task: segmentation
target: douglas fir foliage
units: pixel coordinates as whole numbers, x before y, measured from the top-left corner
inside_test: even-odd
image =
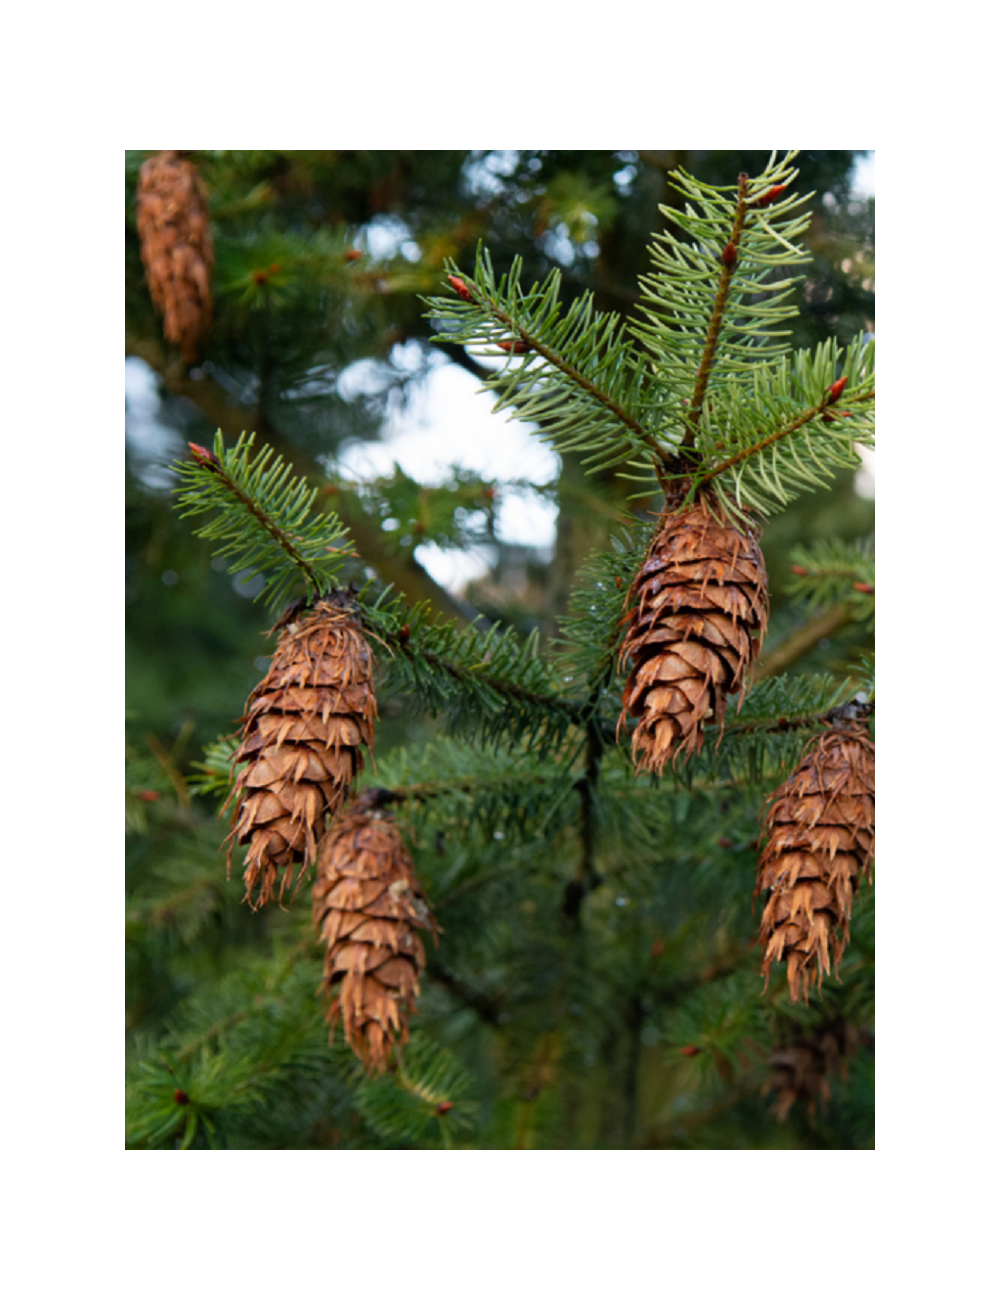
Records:
[[[239,935],[266,934],[274,956],[242,965],[177,1002],[161,1038],[132,1067],[129,1099],[132,1144],[594,1146],[743,1144],[781,1145],[828,1122],[807,1104],[830,1094],[829,1071],[850,1057],[842,1123],[865,1132],[870,1055],[854,1048],[873,1014],[872,909],[858,882],[870,878],[874,839],[873,667],[859,652],[819,661],[826,671],[783,672],[841,629],[871,627],[875,578],[872,547],[830,540],[784,553],[775,592],[764,566],[770,520],[804,492],[845,480],[874,436],[874,340],[787,347],[807,223],[790,154],[721,186],[670,173],[680,206],[665,207],[634,318],[596,311],[590,293],[566,302],[558,271],[526,288],[517,257],[500,276],[482,247],[470,273],[444,258],[444,295],[425,300],[436,341],[477,371],[501,410],[530,423],[583,482],[580,464],[614,503],[619,532],[582,565],[555,639],[498,618],[488,630],[395,593],[367,566],[366,543],[419,527],[388,501],[366,533],[363,493],[349,529],[337,481],[321,493],[252,435],[192,448],[193,458],[177,466],[180,504],[242,582],[256,580],[280,635],[269,668],[250,698],[240,735],[211,745],[194,790],[234,804],[230,851],[245,845],[246,898],[262,904],[316,867],[311,924],[303,898],[227,921]],[[206,848],[170,863],[171,901],[139,895],[137,916],[186,917],[189,936],[216,922],[224,883]],[[132,824],[146,829],[168,814],[168,786],[133,765]],[[140,227],[152,230],[147,194],[168,165],[198,194],[186,163],[153,159],[140,184]],[[353,795],[379,728],[378,782]],[[265,201],[255,189],[242,202],[229,186],[227,203],[244,216]],[[158,957],[145,954],[140,974],[153,1001]],[[179,819],[192,817],[186,783],[173,776]],[[286,260],[259,236],[275,284]],[[765,979],[775,961],[787,963],[788,985]],[[211,266],[207,227],[191,246]],[[474,512],[477,488],[463,486],[462,514]],[[315,373],[295,360],[303,393]],[[329,999],[330,1039],[315,986]],[[769,1084],[783,1127],[762,1097]]]

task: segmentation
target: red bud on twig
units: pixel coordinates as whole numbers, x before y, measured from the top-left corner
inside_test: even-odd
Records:
[[[693,1045],[688,1045],[678,1049],[680,1054],[687,1057],[696,1057],[702,1050],[699,1046]]]
[[[344,256],[345,261],[349,263],[359,260],[362,256],[362,252],[358,249],[352,248],[345,251]]]
[[[146,789],[136,792],[136,797],[140,800],[146,802],[154,802],[160,799],[160,793],[154,790]]]
[[[181,1105],[186,1105],[189,1100],[188,1094],[182,1089],[179,1088],[174,1091],[173,1097],[176,1104]]]
[[[398,637],[399,642],[401,646],[405,646],[409,641],[411,634],[410,624],[405,624],[400,630]]]
[[[529,351],[529,345],[523,340],[520,339],[516,340],[504,340],[498,341],[497,346],[503,351],[514,354],[523,354]]]
[[[831,402],[837,401],[843,393],[847,382],[846,376],[844,376],[834,382],[829,388],[830,398]]]
[[[201,464],[208,468],[218,467],[221,463],[216,455],[202,446],[193,442],[189,442],[189,447],[195,459]]]
[[[757,208],[767,207],[779,198],[782,193],[787,189],[787,185],[779,185],[771,188],[755,200],[752,205]]]
[[[464,280],[457,276],[449,275],[447,278],[449,283],[461,299],[467,302],[473,302],[472,296],[468,289]]]
[[[736,248],[732,241],[729,241],[723,251],[721,258],[724,265],[730,269],[735,266],[738,259],[738,256]]]
[[[852,584],[854,589],[865,594],[874,595],[875,589],[873,585],[863,582],[856,582]]]
[[[799,576],[807,576],[808,570],[804,567],[798,564],[794,564],[790,566],[791,568],[791,572]]]
[[[449,1101],[442,1101],[437,1105],[436,1110],[439,1115],[443,1115],[449,1112],[453,1107],[453,1103]]]

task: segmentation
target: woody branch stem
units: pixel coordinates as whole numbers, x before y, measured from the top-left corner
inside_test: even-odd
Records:
[[[730,293],[734,271],[738,263],[739,246],[746,217],[749,180],[745,173],[741,173],[739,178],[736,208],[729,242],[723,255],[718,289],[691,400],[687,431],[681,446],[693,447],[711,372],[720,337],[725,309]]]

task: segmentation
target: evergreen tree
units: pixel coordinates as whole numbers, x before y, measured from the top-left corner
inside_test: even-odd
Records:
[[[220,298],[214,318],[245,387],[255,395],[259,436],[219,434],[178,466],[180,507],[233,573],[257,582],[279,649],[252,707],[239,751],[232,735],[211,743],[192,778],[160,742],[128,751],[130,1027],[129,1141],[138,1146],[614,1146],[869,1145],[873,1080],[873,913],[870,893],[856,888],[869,860],[828,883],[820,860],[860,854],[855,829],[868,771],[845,742],[824,762],[815,817],[805,776],[795,790],[805,814],[759,821],[766,801],[831,736],[866,737],[873,711],[873,549],[864,538],[796,542],[785,604],[767,598],[768,533],[803,493],[843,483],[873,431],[874,344],[859,337],[795,348],[807,221],[791,156],[764,158],[757,175],[716,181],[670,172],[683,206],[666,209],[638,283],[638,311],[624,318],[589,292],[568,296],[558,269],[533,280],[522,258],[500,267],[484,245],[469,263],[445,262],[446,291],[425,298],[433,345],[467,360],[506,411],[531,423],[563,457],[562,498],[572,479],[619,512],[616,527],[590,529],[592,548],[558,622],[453,617],[432,591],[398,583],[365,551],[375,518],[407,518],[415,487],[401,475],[352,492],[316,490],[295,449],[319,444],[332,412],[307,396],[329,342],[331,286],[280,281],[291,236],[247,235],[245,277],[225,272],[222,240],[215,249]],[[333,638],[345,616],[374,658],[380,712],[362,796],[342,812],[315,761],[363,738],[347,679],[322,680],[323,665],[362,651],[299,651],[316,619]],[[220,870],[220,828],[205,805],[236,802],[233,836],[243,843],[280,825],[276,864],[316,869],[315,921],[304,893],[253,912]],[[841,983],[789,979],[770,940],[775,927],[804,954],[795,969],[821,962],[819,941],[771,903],[802,879],[812,917],[852,922],[835,936]],[[457,480],[438,491],[440,534],[458,545],[489,520],[492,485]],[[329,271],[334,257],[324,230],[301,236],[301,267]],[[753,911],[760,848],[769,851],[770,921]],[[209,200],[245,215],[263,200],[252,191],[219,196],[220,180]],[[585,235],[601,196],[593,184],[575,208]],[[328,1042],[319,986],[348,1034]],[[557,172],[547,189],[568,213],[575,191]],[[774,827],[795,865],[775,877]],[[209,164],[238,177],[247,160],[225,156]],[[282,327],[279,288],[301,296]],[[335,252],[347,274],[359,261],[342,239]],[[314,312],[316,333],[291,328]],[[811,662],[825,640],[833,662]]]

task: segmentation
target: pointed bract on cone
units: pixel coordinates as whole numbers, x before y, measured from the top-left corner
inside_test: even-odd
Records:
[[[631,744],[637,769],[660,773],[670,759],[700,752],[706,720],[724,725],[726,696],[738,690],[740,706],[757,656],[768,615],[767,575],[756,535],[715,518],[707,501],[700,500],[664,518],[630,590],[628,603],[636,602],[619,660],[630,659],[633,665],[624,690],[620,727],[628,716],[639,719]]]
[[[756,894],[770,893],[761,919],[760,940],[763,950],[762,974],[768,979],[772,962],[786,960],[791,1001],[808,1000],[809,990],[832,971],[837,975],[842,954],[849,941],[849,922],[853,899],[862,878],[871,879],[871,861],[874,850],[874,747],[864,722],[844,720],[811,741],[791,777],[770,795],[764,818],[767,841],[760,855]]]
[[[313,887],[313,910],[321,941],[325,943],[324,986],[333,996],[327,1017],[331,1024],[331,1038],[340,1019],[348,1043],[371,1072],[385,1070],[393,1043],[404,1044],[408,1038],[408,1016],[415,1008],[425,953],[417,928],[438,932],[417,882],[413,862],[390,815],[372,811],[362,796],[330,828],[321,845],[316,882]]]
[[[808,1037],[799,1038],[775,1050],[769,1061],[771,1073],[762,1090],[762,1096],[776,1091],[773,1110],[779,1122],[784,1122],[796,1101],[805,1105],[810,1115],[815,1114],[818,1100],[822,1109],[831,1100],[830,1077],[836,1072],[846,1079],[848,1058],[856,1051],[861,1038],[856,1027],[841,1019],[824,1027]]]
[[[140,170],[137,191],[137,222],[141,253],[153,304],[164,317],[164,334],[167,340],[180,345],[183,359],[190,363],[198,360],[198,343],[212,321],[211,279],[214,257],[206,190],[194,164],[176,151],[163,151],[146,160]]]
[[[277,625],[283,629],[266,678],[256,687],[249,700],[240,744],[232,762],[248,764],[236,777],[231,797],[237,800],[230,839],[230,860],[234,842],[249,843],[244,874],[248,898],[259,885],[258,905],[270,901],[280,871],[282,895],[293,879],[295,864],[301,864],[300,875],[315,862],[328,817],[337,815],[363,766],[362,745],[372,752],[374,722],[377,716],[373,674],[375,659],[356,618],[356,606],[348,595],[337,593],[319,599],[301,611],[294,606]]]

